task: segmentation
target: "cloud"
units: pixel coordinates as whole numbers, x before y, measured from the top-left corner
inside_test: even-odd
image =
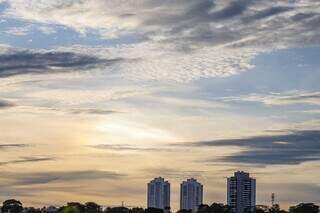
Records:
[[[52,161],[56,159],[52,157],[21,157],[17,160],[13,160],[0,162],[0,166],[2,166],[12,164],[31,163],[34,163],[46,161]]]
[[[272,0],[267,2],[263,1],[241,0],[234,1],[228,0],[220,0],[216,1],[206,0],[192,1],[194,0],[177,0],[160,2],[155,0],[123,1],[108,1],[93,0],[89,1],[71,0],[64,1],[60,0],[53,2],[49,0],[41,1],[39,0],[33,1],[27,6],[23,0],[7,0],[9,7],[6,11],[7,15],[43,23],[55,23],[69,26],[82,32],[89,31],[93,28],[105,35],[118,37],[122,35],[139,35],[154,40],[161,38],[165,39],[169,39],[174,43],[175,33],[180,29],[182,33],[180,36],[181,40],[188,40],[189,34],[206,25],[213,35],[221,26],[220,22],[223,20],[226,32],[231,31],[238,35],[233,41],[239,40],[252,34],[256,35],[261,39],[263,34],[273,35],[268,38],[273,43],[281,42],[275,39],[277,35],[273,32],[274,24],[280,25],[278,33],[283,34],[287,30],[291,31],[296,30],[289,25],[297,27],[297,28],[306,27],[311,31],[310,35],[316,33],[316,29],[310,27],[319,27],[314,20],[307,20],[303,23],[290,19],[297,14],[316,14],[319,16],[319,4],[313,0],[288,2]],[[298,38],[302,35],[292,34],[286,34],[287,37]],[[261,22],[260,23],[250,22],[250,24],[242,22],[248,19]],[[214,45],[215,41],[214,36],[210,45]],[[86,18],[78,18],[81,13]],[[260,28],[259,25],[264,25],[264,28]],[[98,18],[95,14],[100,14]],[[252,31],[256,28],[256,32]]]
[[[61,50],[77,51],[85,53],[94,53],[100,56],[108,58],[121,58],[126,59],[121,63],[116,64],[112,68],[113,71],[128,79],[149,81],[150,80],[164,81],[179,82],[183,83],[192,81],[200,78],[217,77],[225,77],[245,71],[254,67],[250,62],[260,51],[252,48],[234,49],[229,48],[216,51],[209,46],[201,48],[201,51],[193,51],[189,52],[177,51],[176,46],[171,43],[158,43],[149,41],[145,41],[138,44],[120,45],[116,47],[104,48],[77,47],[73,48],[65,48]]]
[[[73,170],[63,171],[59,170],[57,171],[25,172],[6,171],[6,174],[1,177],[1,189],[0,196],[3,200],[7,197],[17,197],[29,205],[42,206],[54,205],[59,206],[65,205],[66,199],[65,194],[69,195],[67,199],[82,200],[93,199],[103,203],[106,196],[121,200],[125,196],[130,197],[144,192],[143,186],[142,189],[125,185],[127,176],[126,174],[105,170]],[[107,202],[115,202],[110,200]]]
[[[37,30],[43,33],[44,34],[48,35],[56,33],[56,30],[52,27],[47,26],[43,25],[45,26],[38,26]]]
[[[211,17],[214,19],[225,19],[234,17],[240,15],[245,11],[247,10],[249,5],[252,1],[250,0],[239,0],[237,1],[232,1],[224,8],[223,9],[212,14]]]
[[[26,172],[22,173],[10,172],[3,176],[3,178],[9,179],[14,181],[15,185],[27,185],[42,184],[46,184],[54,182],[68,182],[82,180],[86,180],[109,179],[119,179],[125,177],[126,175],[110,171],[90,170],[85,170],[81,171],[62,171],[40,172]]]
[[[26,5],[24,0],[7,0],[8,7],[3,14],[19,19],[35,21],[48,26],[52,24],[60,24],[77,30],[83,34],[95,31],[105,39],[129,37],[138,40],[133,44],[106,48],[105,58],[139,58],[139,61],[132,61],[119,65],[114,69],[129,78],[153,80],[169,80],[181,82],[187,82],[201,78],[220,77],[230,76],[253,68],[252,60],[256,55],[277,49],[298,47],[315,46],[320,44],[320,4],[311,0],[286,1],[220,0],[215,1],[209,0],[179,0],[165,1],[149,0],[107,1],[93,0],[88,1],[74,0],[59,0],[55,1],[45,0],[35,0]],[[96,54],[95,50],[90,52]]]
[[[257,21],[261,19],[267,18],[282,13],[292,10],[294,8],[287,6],[275,6],[277,7],[272,7],[259,11],[258,12],[251,16],[245,17],[244,20],[249,22],[253,21]]]
[[[284,134],[284,133],[276,135],[264,135],[245,138],[226,139],[222,140],[203,141],[191,143],[184,143],[183,146],[204,147],[235,147],[244,150],[233,154],[216,159],[208,160],[212,163],[217,162],[248,164],[255,165],[253,164],[270,165],[292,165],[299,164],[304,162],[320,160],[320,130],[302,130],[300,131],[294,131]]]
[[[118,63],[122,59],[101,59],[97,57],[93,56],[78,54],[71,52],[46,52],[24,51],[8,51],[8,52],[0,54],[0,78],[8,77],[17,75],[28,74],[58,73],[62,72],[87,70],[101,66],[109,66],[115,63]]]
[[[15,36],[24,36],[28,34],[30,32],[31,28],[29,26],[27,27],[12,27],[5,31],[5,33]]]
[[[273,93],[264,95],[262,94],[251,94],[246,96],[234,97],[226,97],[222,99],[226,102],[233,102],[231,101],[239,102],[237,101],[246,102],[258,102],[262,103],[266,105],[284,105],[299,104],[320,105],[320,92],[316,91],[317,92],[301,91],[286,91],[288,92],[278,93]]]
[[[174,151],[173,149],[162,147],[140,147],[127,144],[100,144],[96,145],[88,146],[90,147],[98,149],[106,150],[111,151],[138,151],[155,152],[167,152]]]
[[[56,29],[47,25],[43,24],[38,24],[30,23],[25,25],[17,27],[10,27],[2,31],[5,33],[14,36],[25,36],[29,34],[36,33],[34,32],[39,33],[39,32],[43,34],[48,35],[56,33]],[[1,24],[1,19],[0,22]]]
[[[149,168],[143,169],[143,172],[149,174],[153,177],[156,176],[161,176],[169,178],[173,178],[181,180],[181,178],[188,178],[192,177],[199,178],[203,176],[205,172],[206,171],[196,170],[183,170],[176,168],[170,168],[162,167],[158,168]]]
[[[0,109],[8,108],[16,106],[14,103],[6,101],[7,100],[0,100]]]
[[[111,114],[120,113],[119,111],[113,110],[97,109],[73,109],[69,111],[74,114],[90,114],[103,115],[107,115]]]
[[[22,148],[27,147],[30,145],[26,144],[0,144],[0,150],[10,148]]]
[[[61,88],[48,90],[44,90],[31,92],[25,95],[25,97],[38,100],[40,99],[45,100],[52,103],[51,107],[54,105],[60,104],[64,106],[68,105],[72,105],[72,106],[76,105],[78,106],[82,104],[96,104],[99,102],[111,101],[124,99],[136,96],[136,95],[143,94],[145,91],[137,87],[124,87],[117,86],[106,89],[108,90],[96,89],[97,88],[91,89],[63,89]],[[64,108],[63,111],[68,111],[72,113],[78,114],[82,112],[93,113],[97,114],[100,110],[100,113],[108,113],[108,111],[88,108],[73,108],[68,109]]]

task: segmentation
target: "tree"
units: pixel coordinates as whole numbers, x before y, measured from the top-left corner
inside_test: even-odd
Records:
[[[280,204],[274,204],[273,206],[269,208],[269,213],[287,213],[287,211],[283,210],[282,211],[279,205]]]
[[[93,202],[87,202],[85,205],[85,212],[88,213],[99,213],[101,212],[101,208],[100,205],[97,204]]]
[[[80,211],[77,207],[71,206],[66,206],[62,208],[61,211],[63,213],[80,213]]]
[[[248,212],[253,213],[263,213],[267,212],[263,209],[258,207],[254,207],[254,208],[248,211]]]
[[[217,203],[213,203],[211,206],[204,204],[202,204],[199,206],[198,213],[228,213],[232,211],[230,209],[229,206],[222,204]]]
[[[153,208],[147,208],[146,210],[145,208],[145,213],[164,213],[163,209]]]
[[[201,204],[200,206],[199,204],[198,212],[196,213],[207,213],[209,208],[210,208],[209,205],[205,204]]]
[[[67,207],[70,207],[70,209],[73,208],[80,213],[85,213],[86,211],[86,206],[78,202],[69,202],[68,204],[67,202]]]
[[[230,213],[231,211],[230,207],[226,205],[217,203],[213,203],[210,207],[211,211],[209,212],[214,213]]]
[[[192,213],[192,210],[181,209],[176,212],[178,213]]]
[[[312,203],[301,203],[296,206],[290,207],[290,213],[319,213],[319,206],[316,205]]]
[[[3,205],[1,209],[1,212],[4,213],[10,212],[11,213],[21,213],[23,209],[22,203],[19,201],[14,199],[10,199],[5,201],[4,200]]]
[[[164,213],[171,213],[171,207],[167,206],[164,208]]]
[[[58,212],[67,213],[85,213],[85,206],[82,204],[78,202],[69,202],[68,201],[67,206],[62,206],[64,207],[59,208]]]
[[[129,213],[129,209],[125,207],[118,207],[110,208],[110,207],[106,209],[105,212],[106,213]]]
[[[146,211],[142,208],[136,207],[137,208],[133,208],[129,210],[129,213],[143,213]]]
[[[280,206],[277,204],[273,205],[271,208],[270,206],[269,213],[279,213],[280,211]]]

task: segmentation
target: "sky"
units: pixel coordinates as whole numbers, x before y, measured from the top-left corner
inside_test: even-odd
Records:
[[[204,185],[204,203],[226,202],[226,178],[238,170],[250,172],[251,176],[257,179],[257,204],[271,204],[271,193],[275,193],[276,201],[284,208],[302,202],[320,202],[320,59],[320,1],[313,0],[104,0],[0,0],[0,169],[0,200],[11,198],[20,199],[26,206],[62,205],[69,201],[94,201],[103,205],[120,205],[123,200],[129,206],[146,206],[146,184],[155,177],[161,176],[170,181],[172,190],[172,208],[177,210],[179,206],[179,184],[187,178],[194,177]]]

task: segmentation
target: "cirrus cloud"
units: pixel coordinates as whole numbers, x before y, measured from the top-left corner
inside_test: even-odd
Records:
[[[287,91],[285,92],[280,93],[260,94],[250,94],[246,96],[232,97],[228,97],[222,98],[223,101],[228,102],[257,102],[262,103],[266,105],[282,105],[303,104],[316,105],[320,105],[320,92],[316,91],[312,92],[313,91]]]

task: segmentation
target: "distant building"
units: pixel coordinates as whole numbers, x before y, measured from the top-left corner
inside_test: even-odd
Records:
[[[156,178],[150,182],[148,184],[147,200],[147,204],[148,208],[157,208],[165,210],[166,208],[170,207],[170,184],[169,182],[164,180],[165,179],[161,177],[157,177],[159,178]]]
[[[192,178],[191,179],[187,179],[187,181],[183,181],[181,184],[180,193],[180,209],[191,210],[192,210],[193,213],[197,212],[197,211],[199,207],[203,202],[203,185],[196,181],[198,180]]]
[[[227,202],[228,204],[231,208],[233,213],[243,213],[248,209],[255,207],[256,203],[256,180],[250,177],[249,174],[242,171],[234,172],[234,176],[227,179]]]

